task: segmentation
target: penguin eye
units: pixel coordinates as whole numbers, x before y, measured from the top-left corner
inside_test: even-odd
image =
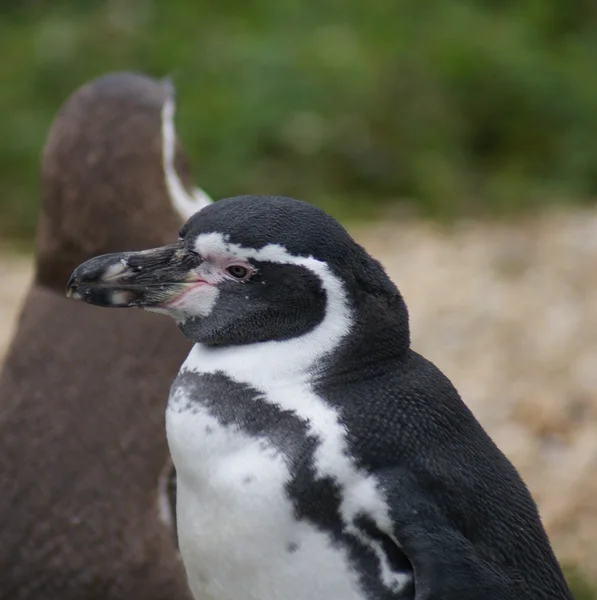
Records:
[[[241,280],[247,279],[250,274],[251,274],[250,270],[246,267],[241,265],[231,265],[226,268],[227,273],[236,279]]]

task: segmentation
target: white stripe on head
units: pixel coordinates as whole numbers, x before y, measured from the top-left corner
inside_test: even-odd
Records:
[[[193,197],[198,204],[200,205],[200,209],[208,205],[213,203],[213,199],[202,189],[197,187],[193,189]]]
[[[276,373],[290,375],[289,368],[295,374],[305,375],[329,352],[333,350],[350,331],[352,319],[352,313],[342,281],[332,272],[326,263],[311,256],[294,256],[281,244],[268,244],[260,249],[248,248],[227,241],[226,236],[221,233],[200,234],[195,241],[195,250],[204,258],[223,256],[232,256],[246,260],[252,259],[280,264],[291,264],[304,267],[313,273],[320,281],[326,295],[326,314],[322,322],[309,333],[283,342],[271,341],[243,346],[225,348],[221,359],[216,358],[217,353],[216,349],[205,350],[214,356],[209,362],[223,360],[227,362],[234,353],[238,354],[238,365],[247,365],[247,377],[251,371],[255,375],[268,366]],[[292,360],[287,360],[287,351],[280,352],[282,347],[289,349]],[[249,366],[257,360],[261,365]],[[268,377],[272,371],[268,370],[263,376]]]
[[[162,111],[162,150],[163,166],[167,189],[172,205],[184,222],[194,214],[213,201],[202,189],[196,188],[191,195],[186,190],[179,177],[175,166],[176,144],[176,133],[174,124],[175,102],[173,97],[169,97],[164,104]]]

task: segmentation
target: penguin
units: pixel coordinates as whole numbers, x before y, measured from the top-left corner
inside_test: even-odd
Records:
[[[8,600],[187,600],[191,598],[172,529],[170,480],[172,475],[163,421],[168,389],[191,346],[165,319],[142,313],[111,313],[64,298],[64,288],[71,272],[80,262],[100,253],[167,243],[188,217],[211,201],[205,192],[192,186],[189,167],[174,131],[174,85],[138,73],[116,72],[103,75],[78,88],[62,106],[51,127],[43,154],[41,170],[41,204],[35,258],[35,272],[0,379],[0,598]]]
[[[140,252],[128,251],[100,256],[79,265],[68,282],[67,295],[86,303],[111,308],[136,307],[171,316],[193,347],[171,387],[166,414],[167,438],[177,475],[177,507],[179,545],[194,598],[214,600],[561,600],[572,598],[539,516],[537,507],[519,474],[479,424],[445,374],[411,348],[407,307],[401,293],[382,268],[332,217],[313,205],[291,198],[246,196],[218,200],[190,218],[170,244]]]

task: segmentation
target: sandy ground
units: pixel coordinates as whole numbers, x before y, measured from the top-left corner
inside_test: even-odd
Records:
[[[474,413],[521,472],[540,506],[541,513],[560,559],[580,564],[597,581],[597,443],[597,210],[545,214],[511,226],[468,222],[447,230],[422,222],[397,223],[396,219],[352,231],[374,256],[381,260],[405,296],[410,312],[414,348],[435,362],[451,378]],[[7,346],[32,273],[30,260],[0,253],[0,277],[4,287],[0,299],[0,358]]]
[[[9,344],[14,331],[17,325],[21,304],[27,292],[33,273],[32,262],[30,258],[8,253],[5,248],[0,247],[0,281],[3,281],[0,296],[0,361],[1,361]]]

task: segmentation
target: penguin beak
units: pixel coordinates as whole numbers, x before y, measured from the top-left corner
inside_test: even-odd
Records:
[[[200,282],[192,269],[197,266],[198,257],[185,249],[181,242],[149,250],[109,254],[93,258],[83,263],[74,270],[67,284],[66,296],[95,305],[106,307],[161,307],[171,302],[190,288],[197,286]]]

